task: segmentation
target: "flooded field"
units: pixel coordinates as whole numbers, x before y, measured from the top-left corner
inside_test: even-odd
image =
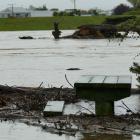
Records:
[[[85,140],[139,140],[140,138],[140,136],[132,135],[134,136],[113,135],[109,135],[105,134],[99,135],[92,134],[90,135],[77,133],[75,137],[66,135],[59,135],[48,133],[47,132],[40,129],[40,128],[24,125],[26,124],[19,123],[5,122],[0,124],[1,125],[0,130],[0,139],[3,140],[36,140],[45,140],[43,139],[52,140]]]
[[[0,78],[1,76],[0,84],[4,84],[22,86],[38,86],[43,81],[46,88],[48,85],[59,86],[64,85],[65,87],[69,86],[65,79],[65,73],[72,84],[76,81],[79,76],[83,74],[110,74],[123,75],[132,74],[129,72],[129,68],[136,59],[135,56],[140,53],[140,40],[132,39],[128,39],[123,41],[122,43],[117,40],[111,41],[103,39],[101,40],[73,40],[69,39],[59,40],[54,40],[51,34],[51,31],[24,31],[20,32],[1,32],[0,37]],[[31,35],[37,39],[31,40],[21,40],[17,37],[25,35]],[[67,71],[68,68],[79,68],[83,70],[77,71]],[[63,35],[67,35],[72,33],[74,31],[63,31]],[[135,77],[133,74],[133,87],[135,87],[136,83]]]
[[[54,86],[60,87],[61,86],[69,87],[69,84],[66,82],[65,75],[66,74],[69,80],[73,85],[80,75],[92,74],[94,75],[98,74],[105,75],[103,74],[118,75],[133,75],[133,80],[132,87],[136,87],[136,77],[128,70],[133,63],[134,62],[139,60],[140,46],[140,40],[128,38],[122,42],[115,40],[111,41],[103,39],[101,40],[74,40],[68,39],[58,40],[54,40],[51,34],[51,31],[24,31],[20,32],[1,32],[0,37],[0,78],[1,76],[0,84],[4,85],[6,84],[11,86],[15,85],[20,86],[39,86],[41,82],[43,82],[43,86],[47,87]],[[37,139],[44,140],[44,139],[51,140],[117,140],[136,140],[140,139],[140,137],[135,135],[130,136],[118,135],[109,135],[99,134],[101,135],[93,134],[89,135],[77,133],[75,137],[66,135],[58,135],[49,133],[37,127],[29,126],[25,124],[16,122],[1,122],[0,127],[0,139],[5,140],[39,140]],[[91,110],[95,114],[95,102],[90,102],[82,101],[75,104],[67,104],[64,110],[64,115],[71,114],[76,114],[80,110],[84,108],[89,108],[86,110],[82,110],[83,113],[89,113],[88,110]],[[140,112],[140,95],[133,95],[123,100],[127,105],[134,112]],[[118,115],[126,114],[126,109],[122,105],[121,101],[117,101],[115,104],[115,114]],[[32,36],[36,39],[30,40],[20,40],[18,37],[20,36]],[[72,33],[74,31],[63,31],[63,35],[67,35]],[[77,68],[82,69],[77,71],[68,71],[69,68]]]

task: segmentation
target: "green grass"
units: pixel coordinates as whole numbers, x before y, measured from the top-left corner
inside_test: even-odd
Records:
[[[130,30],[133,31],[131,30],[138,31],[140,34],[140,17],[138,16],[137,15],[136,19],[131,19],[126,21],[119,24],[118,27],[120,29],[126,30]]]
[[[116,25],[126,21],[130,19],[135,19],[136,17],[137,16],[125,15],[114,15],[107,17],[105,21],[106,24],[111,24]]]
[[[53,22],[58,21],[60,22],[60,29],[75,29],[79,26],[85,24],[99,24],[103,23],[106,17],[104,16],[95,16],[89,17],[71,16],[66,16],[62,17],[55,17],[37,18],[16,18],[0,19],[0,31],[9,31],[26,30],[52,30],[53,28]]]
[[[140,8],[136,9],[133,9],[129,11],[124,13],[124,15],[132,15],[139,16],[140,14]]]

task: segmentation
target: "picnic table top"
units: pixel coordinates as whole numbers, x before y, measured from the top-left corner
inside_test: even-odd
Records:
[[[132,81],[132,77],[127,75],[114,75],[116,76],[112,75],[114,76],[108,75],[82,75],[79,80],[75,83],[75,86],[82,85],[82,86],[85,85],[90,85],[88,86],[97,85],[113,85],[118,86],[122,85],[121,86],[125,85],[126,87],[126,85],[131,86]]]

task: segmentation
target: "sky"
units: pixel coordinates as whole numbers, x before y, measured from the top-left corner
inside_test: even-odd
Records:
[[[38,6],[42,6],[44,3],[47,7],[47,8],[51,9],[52,8],[58,8],[62,10],[65,9],[72,9],[73,7],[73,0],[0,0],[0,10],[5,9],[3,8],[9,7],[10,4],[14,4],[15,7],[22,7],[20,6],[28,8],[30,6],[28,5]],[[116,6],[121,3],[124,3],[129,5],[130,4],[126,1],[128,0],[76,0],[77,9],[84,9],[97,8],[105,10],[109,10],[112,9]]]

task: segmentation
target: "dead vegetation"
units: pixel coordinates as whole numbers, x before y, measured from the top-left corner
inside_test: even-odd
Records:
[[[58,100],[62,101],[62,100],[66,102],[66,104],[70,103],[74,103],[80,101],[76,96],[74,89],[59,87],[61,88],[41,88],[42,84],[40,84],[40,86],[36,88],[24,87],[14,87],[4,86],[0,85],[0,117],[1,121],[6,121],[10,120],[15,121],[19,121],[28,125],[36,126],[41,128],[45,131],[58,134],[60,135],[64,133],[70,135],[75,135],[77,131],[80,131],[84,133],[95,133],[118,134],[133,134],[135,129],[140,128],[140,115],[139,113],[135,114],[124,102],[122,103],[128,112],[128,114],[120,116],[106,117],[96,117],[94,113],[90,112],[91,115],[84,114],[80,109],[77,117],[77,114],[73,115],[68,115],[48,117],[44,117],[43,114],[43,110],[48,100]],[[81,109],[85,109],[87,108],[81,107]]]
[[[76,99],[75,94],[73,89],[63,88],[62,87],[58,88],[43,88],[40,86],[36,88],[24,87],[16,87],[2,86],[1,84],[0,89],[0,117],[5,116],[6,118],[7,112],[12,112],[16,110],[16,112],[20,110],[22,113],[18,112],[23,115],[23,111],[24,112],[27,114],[29,114],[34,111],[35,112],[41,113],[43,110],[48,100],[63,100],[67,103],[71,103],[76,102]],[[14,112],[13,115],[15,114]]]

